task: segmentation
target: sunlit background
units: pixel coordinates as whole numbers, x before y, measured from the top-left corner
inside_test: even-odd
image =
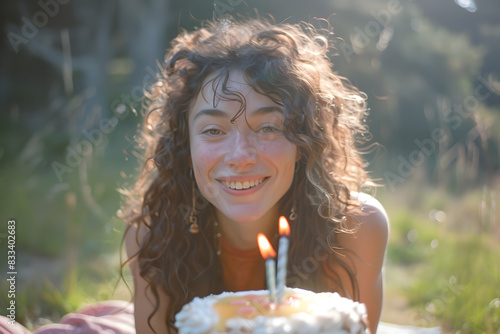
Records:
[[[500,2],[495,0],[251,0],[130,1],[19,0],[2,2],[0,12],[3,42],[0,53],[0,213],[0,271],[7,273],[7,220],[16,220],[17,320],[32,329],[92,302],[109,299],[131,299],[131,294],[119,277],[119,253],[123,222],[115,216],[122,200],[117,190],[132,182],[138,166],[134,141],[143,88],[152,82],[171,39],[181,30],[200,26],[200,21],[225,15],[273,16],[277,22],[314,22],[314,17],[325,18],[333,25],[336,49],[331,52],[334,69],[366,93],[371,111],[368,119],[372,136],[366,157],[373,177],[383,186],[375,194],[388,210],[392,225],[385,272],[387,282],[382,321],[424,327],[441,326],[444,333],[500,333],[500,213],[496,200],[500,195]],[[0,310],[6,307],[7,287],[3,279],[0,294]]]

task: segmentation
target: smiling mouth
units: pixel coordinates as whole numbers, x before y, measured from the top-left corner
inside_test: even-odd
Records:
[[[260,184],[265,181],[268,177],[265,177],[261,179],[247,181],[241,182],[230,182],[219,180],[222,184],[228,188],[235,190],[246,190],[254,187]]]

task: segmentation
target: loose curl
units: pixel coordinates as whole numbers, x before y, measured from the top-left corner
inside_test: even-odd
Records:
[[[299,148],[300,154],[292,186],[279,202],[280,209],[285,214],[296,204],[298,217],[292,224],[287,285],[321,291],[327,288],[325,277],[336,283],[339,293],[348,294],[333,266],[343,268],[349,277],[355,294],[352,298],[359,298],[354,269],[347,259],[333,252],[331,258],[304,280],[289,269],[314,256],[313,251],[320,240],[333,248],[338,247],[336,234],[351,232],[345,223],[347,217],[359,211],[359,204],[351,198],[351,193],[371,184],[357,145],[368,131],[363,121],[367,112],[364,96],[344,78],[334,74],[327,56],[329,49],[329,33],[319,32],[310,24],[274,24],[261,19],[235,23],[230,17],[215,22],[210,22],[194,32],[183,32],[173,41],[158,79],[147,93],[149,101],[145,109],[145,123],[139,142],[144,151],[145,161],[136,184],[126,192],[128,199],[124,208],[127,230],[133,226],[138,229],[145,227],[147,232],[142,240],[138,240],[141,249],[123,265],[137,257],[141,276],[148,281],[155,300],[155,311],[148,319],[148,323],[159,308],[159,291],[163,291],[169,298],[169,307],[165,317],[169,331],[173,328],[174,315],[193,298],[223,291],[220,262],[215,254],[213,223],[216,211],[203,197],[198,188],[192,189],[193,177],[190,172],[191,159],[189,146],[188,115],[190,105],[202,90],[203,83],[208,75],[216,75],[212,80],[214,90],[220,85],[223,91],[241,102],[242,106],[235,118],[244,113],[244,99],[235,92],[229,92],[226,86],[230,71],[237,69],[243,73],[248,84],[257,92],[269,97],[284,108],[283,134],[288,140]],[[189,232],[187,223],[193,195],[196,199],[200,232],[194,235]]]

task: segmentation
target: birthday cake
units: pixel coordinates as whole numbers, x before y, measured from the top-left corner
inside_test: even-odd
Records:
[[[283,302],[279,304],[270,302],[268,290],[233,292],[224,292],[218,295],[211,295],[204,298],[196,298],[190,303],[185,305],[175,317],[175,325],[179,330],[179,334],[213,334],[217,333],[246,334],[268,333],[347,334],[365,334],[366,305],[341,297],[338,293],[316,293],[306,290],[294,288],[285,288]]]

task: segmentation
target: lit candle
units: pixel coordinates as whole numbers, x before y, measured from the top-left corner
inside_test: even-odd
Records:
[[[287,266],[287,262],[289,245],[289,241],[288,237],[290,233],[290,228],[288,223],[285,217],[281,216],[279,220],[279,230],[280,236],[278,254],[278,261],[277,284],[277,302],[280,303],[283,301],[285,286],[286,286]]]
[[[266,272],[266,276],[267,286],[269,291],[270,297],[270,302],[272,303],[276,302],[276,280],[275,273],[276,275],[275,265],[275,261],[276,253],[272,247],[270,243],[264,234],[260,233],[257,235],[258,241],[259,249],[263,258],[265,259]]]

